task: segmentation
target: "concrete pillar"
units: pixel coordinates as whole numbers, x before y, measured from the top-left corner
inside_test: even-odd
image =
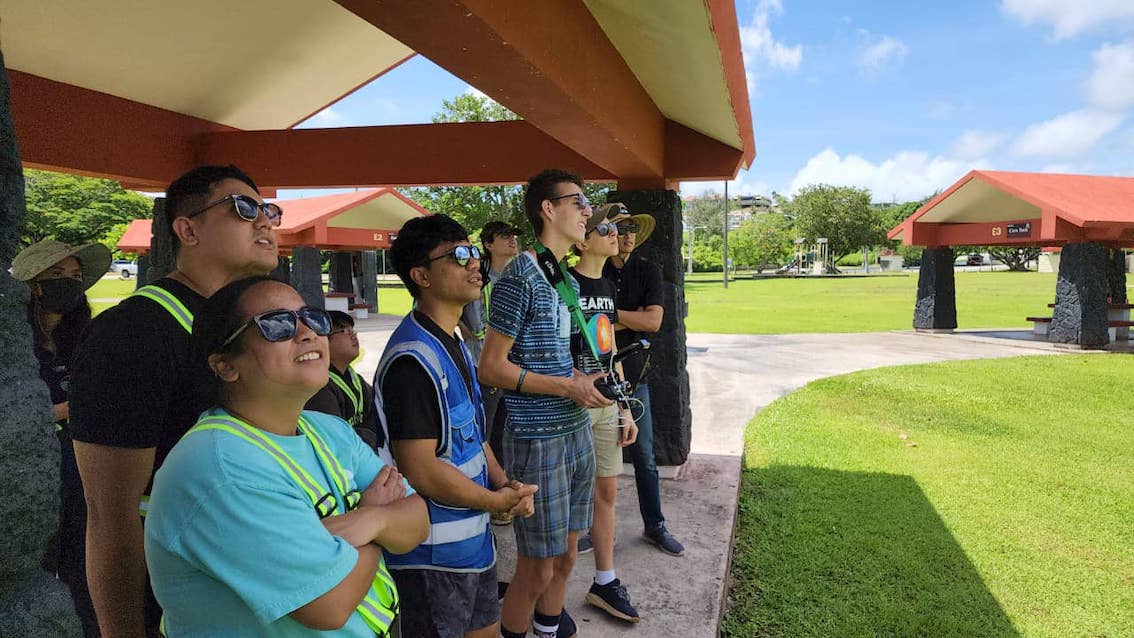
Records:
[[[1110,256],[1108,274],[1109,299],[1111,303],[1120,304],[1124,304],[1128,303],[1126,268],[1126,262],[1127,256],[1125,251],[1121,249],[1111,249]]]
[[[954,251],[949,247],[925,248],[920,265],[917,296],[912,326],[917,330],[953,330],[957,328],[956,304],[954,269]]]
[[[680,465],[686,461],[690,450],[692,421],[689,379],[686,369],[686,350],[684,273],[681,249],[682,233],[682,201],[675,190],[638,190],[634,191],[613,191],[607,195],[608,202],[622,202],[633,214],[650,213],[658,224],[647,242],[635,250],[661,269],[665,290],[663,323],[660,332],[652,337],[650,386],[656,459],[659,465]]]
[[[66,587],[39,566],[52,535],[58,527],[59,447],[54,432],[50,397],[46,385],[40,380],[38,365],[33,352],[31,328],[27,320],[28,287],[14,280],[8,272],[12,260],[17,254],[26,216],[24,181],[10,106],[10,87],[3,56],[0,52],[0,334],[4,334],[4,345],[0,350],[0,437],[4,451],[0,456],[0,476],[4,476],[4,492],[0,502],[0,622],[0,636],[78,636],[81,631]]]
[[[310,247],[297,247],[292,251],[291,266],[291,283],[297,290],[307,305],[318,308],[325,308],[321,275],[321,255],[319,249]]]
[[[170,229],[165,207],[165,198],[159,197],[154,200],[151,242],[149,257],[149,264],[143,282],[142,272],[139,266],[139,281],[140,285],[146,285],[169,274],[176,268],[176,259],[174,251],[174,239]]]
[[[1062,249],[1056,288],[1055,306],[1048,338],[1051,342],[1076,344],[1085,348],[1101,348],[1109,343],[1107,298],[1109,293],[1108,276],[1110,257],[1108,249],[1099,242],[1065,244]]]
[[[290,270],[291,266],[289,257],[281,256],[278,259],[278,265],[276,269],[274,269],[270,275],[273,278],[286,283],[290,283],[291,278],[291,274]]]
[[[151,266],[151,262],[148,254],[137,256],[138,271],[135,279],[136,289],[143,287],[149,283],[148,274]]]
[[[378,260],[378,251],[364,251],[362,254],[362,291],[363,303],[369,306],[372,311],[377,312],[378,305],[377,284]]]
[[[352,255],[348,252],[337,252],[332,252],[329,266],[330,280],[331,287],[334,291],[352,294],[354,290],[352,264],[351,265]]]

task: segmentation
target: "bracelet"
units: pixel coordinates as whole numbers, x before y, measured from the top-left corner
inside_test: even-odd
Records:
[[[527,369],[522,368],[515,388],[515,392],[521,392],[522,386],[527,373]]]

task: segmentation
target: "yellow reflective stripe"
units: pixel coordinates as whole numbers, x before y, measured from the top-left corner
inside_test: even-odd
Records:
[[[307,421],[301,417],[299,422],[303,432],[312,441],[314,449],[325,467],[329,468],[331,478],[340,492],[346,500],[350,491],[345,471],[324,441]],[[359,499],[353,499],[355,503],[344,503],[344,512],[354,509]]]
[[[161,306],[177,321],[186,332],[192,332],[193,315],[179,299],[167,290],[153,285],[149,285],[135,291],[131,296],[138,296],[148,298]]]
[[[295,481],[307,494],[313,505],[317,507],[323,496],[323,491],[321,487],[308,473],[284,452],[273,442],[264,438],[250,426],[240,423],[235,419],[231,422],[215,417],[210,417],[200,422],[190,430],[187,435],[196,431],[211,430],[218,430],[225,431],[242,438],[267,452]]]
[[[144,518],[148,515],[149,506],[150,502],[150,495],[144,494],[141,498],[139,505],[138,511],[140,516]]]
[[[329,374],[330,380],[336,384],[350,399],[354,409],[354,415],[359,415],[362,411],[362,394],[361,381],[356,375],[352,377],[352,381],[357,379],[359,383],[355,385],[354,392],[337,374],[330,372]],[[350,367],[347,374],[351,373]]]

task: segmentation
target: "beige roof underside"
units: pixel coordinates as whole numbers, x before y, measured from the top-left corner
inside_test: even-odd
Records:
[[[411,50],[329,0],[32,0],[1,0],[0,5],[0,42],[9,68],[243,129],[281,129],[291,126],[411,54]]]
[[[385,229],[400,229],[406,221],[421,216],[420,212],[396,196],[388,195],[378,197],[353,208],[330,219],[327,224],[328,228],[336,227],[380,230]]]
[[[0,4],[0,42],[9,68],[247,130],[287,128],[310,115],[411,54],[411,50],[330,0],[2,0]],[[664,116],[739,150],[743,145],[733,112],[719,50],[704,1],[697,0],[583,0]]]
[[[991,222],[1033,219],[1040,219],[1042,215],[1039,208],[978,179],[971,179],[916,221],[921,222],[951,223],[972,222]]]
[[[587,7],[665,117],[738,149],[743,149],[743,144],[732,107],[719,48],[711,24],[706,2],[686,0],[584,0]]]

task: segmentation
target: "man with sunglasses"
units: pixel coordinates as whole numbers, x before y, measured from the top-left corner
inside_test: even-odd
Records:
[[[604,276],[616,282],[618,289],[617,303],[618,315],[616,341],[618,348],[623,348],[660,330],[663,318],[664,289],[661,270],[633,250],[648,239],[657,224],[649,214],[630,215],[624,204],[614,203],[623,219],[618,223],[619,254],[609,259],[604,270]],[[643,413],[636,422],[639,428],[637,440],[629,449],[635,472],[635,480],[644,527],[643,538],[667,554],[680,557],[685,548],[666,528],[660,500],[660,486],[654,451],[652,414],[649,389],[645,376],[648,372],[641,356],[632,356],[622,361],[627,380],[635,383],[634,396],[643,404]]]
[[[424,638],[496,638],[500,616],[494,541],[488,526],[490,511],[530,515],[536,486],[509,480],[486,442],[484,416],[476,369],[467,350],[455,333],[463,307],[480,295],[479,250],[468,242],[466,231],[454,220],[441,214],[410,220],[402,227],[390,251],[394,267],[417,304],[391,334],[374,379],[380,393],[394,459],[414,489],[426,499],[431,526],[430,538],[410,553],[386,556],[401,595],[403,635]]]
[[[326,386],[312,397],[306,405],[306,409],[338,416],[349,423],[360,437],[386,461],[388,457],[384,431],[380,424],[372,387],[350,365],[359,355],[359,341],[355,329],[355,322],[349,313],[331,310],[328,314],[334,326],[328,336],[330,358],[329,381]]]
[[[573,173],[552,169],[530,178],[524,194],[525,211],[537,238],[535,248],[513,259],[494,286],[489,311],[489,329],[482,354],[480,373],[486,383],[506,389],[507,422],[504,434],[505,468],[511,478],[541,486],[535,497],[535,516],[514,521],[518,555],[515,574],[503,600],[501,634],[506,638],[525,635],[530,622],[539,638],[575,635],[574,623],[563,610],[567,582],[575,563],[578,534],[591,526],[595,462],[589,417],[585,408],[611,405],[593,384],[602,374],[585,374],[574,369],[569,338],[573,330],[568,303],[579,291],[562,262],[572,245],[583,240],[592,209],[584,193],[581,179]]]
[[[278,205],[264,203],[253,180],[235,166],[204,166],[193,169],[176,180],[166,189],[165,210],[176,258],[176,269],[94,319],[78,352],[71,389],[71,425],[77,462],[85,489],[88,512],[87,551],[88,584],[103,636],[157,636],[161,612],[149,588],[144,557],[142,528],[152,476],[172,448],[206,406],[201,390],[205,372],[191,353],[190,338],[193,316],[209,296],[233,280],[270,273],[279,262],[275,230],[283,213]]]

